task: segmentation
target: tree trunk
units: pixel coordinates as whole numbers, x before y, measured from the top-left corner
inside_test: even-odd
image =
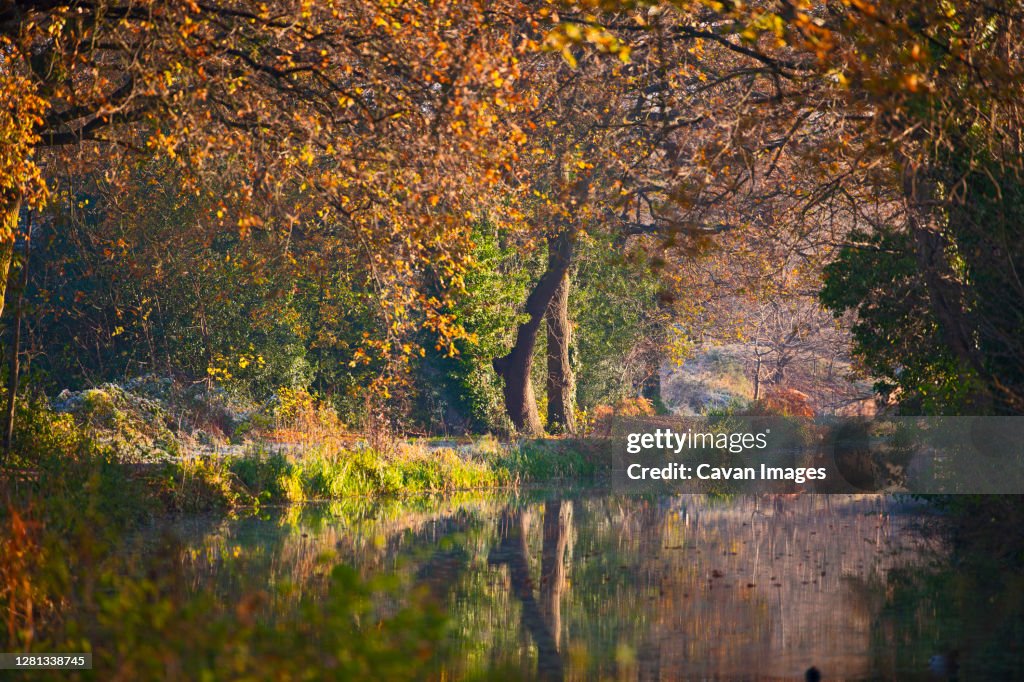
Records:
[[[663,405],[661,394],[661,386],[660,357],[649,353],[645,362],[646,366],[645,376],[640,387],[640,396],[650,401],[655,408],[660,410]]]
[[[556,648],[561,651],[561,637],[562,626],[560,606],[566,583],[566,572],[565,557],[570,533],[572,513],[571,502],[560,500],[548,500],[545,504],[543,519],[543,532],[540,589],[540,607],[542,615],[547,623]]]
[[[6,201],[0,207],[0,252],[0,317],[4,310],[11,264],[13,259],[15,241],[20,215],[21,202],[20,198]],[[9,436],[4,441],[4,455],[0,464],[6,464],[10,447]],[[9,400],[8,413],[11,413],[13,406],[13,396],[9,388]],[[15,353],[17,353],[16,343],[12,343]],[[7,419],[9,423],[13,419],[13,415]]]
[[[7,289],[8,278],[11,262],[13,258],[15,240],[20,217],[21,199],[9,200],[0,205],[0,247],[0,317],[4,311]]]
[[[954,272],[947,255],[948,240],[938,220],[938,193],[935,180],[929,177],[926,170],[906,161],[903,172],[903,190],[909,229],[914,241],[918,268],[924,280],[932,311],[935,316],[943,340],[961,366],[960,373],[962,382],[967,386],[970,382],[965,370],[969,368],[990,385],[991,379],[981,359],[979,350],[974,341],[974,326],[969,318],[962,285]],[[991,409],[992,395],[987,389],[978,388],[969,399],[969,406],[984,413]]]
[[[575,412],[575,381],[570,361],[571,326],[569,318],[569,298],[570,278],[568,268],[563,273],[546,311],[547,375],[546,385],[547,399],[548,430],[552,432],[560,432],[572,435],[576,433]],[[553,242],[549,242],[549,261],[557,245]]]
[[[520,616],[523,629],[531,634],[538,649],[537,677],[542,680],[554,681],[564,679],[564,667],[555,638],[535,595],[527,548],[526,525],[523,510],[505,509],[499,521],[499,544],[491,549],[488,558],[488,565],[508,565],[511,591],[521,604]]]
[[[514,426],[518,431],[531,435],[540,435],[542,430],[530,376],[537,334],[549,305],[570,265],[573,251],[573,234],[567,231],[551,239],[547,269],[538,281],[526,301],[525,312],[530,316],[527,321],[519,325],[513,347],[509,353],[492,361],[493,368],[504,382],[503,394],[507,413]]]
[[[762,358],[755,344],[755,355],[756,359],[755,364],[754,382],[753,391],[753,399],[756,403],[760,397],[760,390],[761,372]]]
[[[21,333],[23,313],[23,299],[28,284],[31,229],[31,216],[25,242],[24,256],[18,276],[20,280],[14,305],[10,356],[9,360],[8,391],[3,442],[3,447],[5,458],[9,459],[11,450],[15,418],[16,399],[18,388],[20,366],[19,362]],[[13,277],[14,273],[8,273]]]

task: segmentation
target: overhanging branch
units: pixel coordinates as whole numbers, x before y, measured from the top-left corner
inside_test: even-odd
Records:
[[[738,225],[729,223],[718,223],[711,225],[696,226],[663,222],[648,223],[638,222],[623,222],[622,227],[622,233],[627,236],[674,233],[683,232],[696,235],[711,235],[718,234],[740,228]]]

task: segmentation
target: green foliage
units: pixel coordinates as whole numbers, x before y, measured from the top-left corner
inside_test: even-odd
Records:
[[[465,293],[453,302],[451,311],[456,321],[471,333],[471,339],[457,342],[458,356],[446,357],[439,351],[430,351],[418,367],[416,385],[424,421],[428,427],[448,426],[460,430],[509,432],[509,425],[503,403],[501,382],[492,367],[492,359],[506,354],[513,343],[517,327],[523,320],[522,307],[530,287],[540,271],[540,255],[516,247],[505,234],[489,223],[484,222],[474,225],[474,265],[465,278]]]
[[[648,373],[660,365],[664,321],[658,302],[659,287],[658,278],[644,259],[624,255],[608,236],[599,235],[585,239],[579,248],[579,265],[570,290],[570,306],[574,327],[572,355],[576,376],[579,408],[590,410],[601,404],[614,404],[624,398],[637,396]]]
[[[58,390],[152,373],[189,380],[211,380],[245,398],[263,401],[281,387],[300,389],[315,385],[323,387],[354,415],[359,409],[352,396],[379,367],[351,362],[365,332],[374,331],[374,295],[352,270],[343,267],[321,272],[296,267],[300,248],[318,248],[311,244],[296,245],[283,240],[271,229],[245,237],[226,231],[205,232],[203,199],[180,195],[164,182],[161,168],[146,166],[126,196],[116,196],[98,180],[77,193],[63,195],[33,239],[35,260],[28,291],[31,344],[40,350],[32,369],[38,385]]]
[[[197,512],[229,509],[237,506],[252,504],[253,500],[246,490],[239,488],[233,474],[225,461],[207,457],[195,457],[166,463],[147,477],[147,483],[159,492],[164,508],[177,512]]]
[[[0,509],[0,609],[15,627],[6,633],[6,651],[93,651],[95,669],[79,679],[336,679],[421,679],[432,672],[445,654],[446,624],[433,603],[418,592],[409,593],[387,576],[366,582],[345,566],[323,565],[331,575],[326,598],[300,597],[295,608],[269,619],[262,616],[265,603],[289,596],[288,584],[248,593],[228,606],[212,592],[180,584],[171,545],[165,558],[147,556],[145,571],[124,538],[144,520],[158,514],[231,509],[266,502],[324,499],[359,500],[371,495],[458,490],[506,485],[522,480],[591,475],[608,463],[603,453],[585,452],[567,441],[526,443],[510,450],[487,438],[477,447],[462,450],[414,448],[387,455],[368,449],[310,452],[300,457],[251,451],[243,457],[178,459],[134,464],[119,460],[113,448],[89,437],[90,424],[40,406],[26,412],[18,433],[19,463],[33,474],[10,492],[9,504]]]
[[[967,411],[1020,413],[1024,392],[1024,310],[1019,273],[1024,264],[1024,191],[1014,170],[993,164],[982,164],[967,151],[959,155],[948,153],[936,160],[935,182],[943,192],[956,192],[957,199],[941,217],[941,234],[924,237],[891,226],[869,234],[854,231],[834,262],[826,267],[821,301],[838,315],[851,310],[858,314],[853,330],[856,353],[870,372],[882,379],[878,387],[884,394],[899,388],[901,401],[908,411],[961,414]],[[942,247],[937,263],[921,258],[933,246],[919,243],[924,238],[937,240]],[[951,336],[965,338],[965,349],[956,355],[948,340]]]
[[[398,598],[397,584],[384,577],[366,581],[344,564],[331,568],[328,589],[323,598],[305,597],[292,616],[268,622],[257,614],[269,595],[255,592],[241,601],[234,610],[220,607],[209,593],[183,598],[161,583],[135,577],[112,580],[110,596],[100,598],[96,624],[86,623],[79,627],[89,632],[96,654],[95,667],[101,674],[112,673],[137,679],[211,679],[304,680],[315,674],[318,679],[421,679],[442,653],[445,619],[436,609],[414,595],[404,606],[390,613],[380,608],[384,597]]]
[[[333,403],[346,423],[360,426],[368,415],[367,391],[386,366],[363,351],[368,339],[388,335],[370,278],[362,277],[357,263],[332,262],[330,267],[302,267],[303,259],[324,260],[323,242],[285,239],[269,225],[246,236],[205,227],[209,197],[182,195],[158,164],[142,165],[130,187],[110,188],[99,178],[87,178],[74,192],[66,190],[38,230],[27,300],[33,322],[28,344],[38,349],[33,382],[54,391],[116,381],[143,374],[172,378],[181,384],[201,381],[226,389],[234,399],[257,403],[309,391]],[[435,278],[424,283],[424,295],[448,299],[447,313],[469,336],[456,342],[457,356],[436,341],[436,332],[422,328],[417,337],[389,340],[394,347],[416,345],[426,352],[410,364],[412,382],[392,390],[392,412],[433,432],[508,431],[500,383],[491,361],[509,351],[522,318],[523,301],[543,269],[544,249],[503,228],[482,220],[474,225],[471,267],[462,277],[464,293],[449,297],[451,283]],[[571,307],[574,324],[572,359],[576,371],[580,406],[585,410],[635,392],[658,350],[657,277],[638,259],[621,257],[607,235],[581,237],[578,271],[573,274]],[[545,344],[542,332],[536,347],[534,385],[543,404]]]
[[[286,500],[290,498],[290,474],[292,467],[287,457],[281,453],[264,454],[257,452],[251,452],[233,460],[230,465],[231,470],[238,478],[240,482],[262,502],[278,500]]]
[[[852,328],[855,353],[871,375],[880,377],[875,389],[886,396],[899,389],[901,399],[909,411],[919,410],[925,413],[954,413],[962,407],[971,387],[961,380],[963,371],[942,340],[922,276],[918,270],[911,238],[905,233],[889,229],[870,234],[855,232],[847,236],[850,244],[841,249],[837,258],[824,268],[824,282],[820,297],[823,304],[838,316],[854,310],[857,316]]]
[[[72,416],[78,425],[93,438],[107,446],[123,460],[139,461],[161,459],[181,455],[182,447],[178,437],[169,429],[173,422],[167,411],[165,402],[146,396],[144,392],[131,391],[117,384],[105,384],[76,394],[64,393],[56,401],[62,412]],[[46,410],[41,406],[36,407],[40,410]]]
[[[522,441],[508,453],[505,464],[516,477],[525,481],[540,481],[556,479],[589,479],[611,469],[611,452],[607,443],[599,441],[590,441],[569,439],[549,440]]]
[[[15,426],[12,445],[13,466],[22,466],[42,461],[56,453],[77,453],[86,449],[91,445],[71,414],[57,414],[40,398],[30,395],[27,400],[16,401]]]
[[[20,418],[15,435],[15,457],[12,463],[35,473],[23,485],[28,493],[42,495],[49,490],[63,506],[60,518],[80,518],[89,505],[95,505],[97,513],[123,527],[158,514],[234,509],[262,504],[388,495],[394,496],[503,487],[523,481],[592,477],[610,467],[610,457],[597,446],[581,441],[524,441],[508,448],[489,438],[464,448],[407,446],[386,454],[369,448],[323,444],[291,453],[269,452],[255,445],[242,454],[202,456],[191,455],[144,462],[126,461],[110,437],[97,440],[89,423],[81,424],[67,414],[56,413],[43,404],[19,405]]]
[[[221,510],[265,502],[323,499],[359,500],[371,495],[494,487],[519,481],[592,475],[608,466],[608,454],[570,441],[524,443],[508,449],[487,438],[477,447],[459,450],[415,448],[385,455],[368,449],[310,452],[301,457],[252,451],[244,457],[196,458],[133,465],[119,460],[111,447],[89,438],[89,426],[43,407],[27,413],[19,434],[19,463],[34,474],[14,489],[0,513],[0,609],[15,627],[6,633],[6,651],[93,651],[95,669],[79,679],[228,679],[420,679],[432,673],[445,655],[447,626],[432,601],[419,592],[410,593],[388,576],[366,582],[345,566],[323,562],[331,576],[325,597],[288,599],[290,587],[283,583],[252,592],[227,605],[212,592],[179,583],[173,545],[156,551],[168,554],[146,558],[144,571],[137,552],[125,544],[126,532],[157,513]],[[270,619],[263,616],[264,605],[279,599],[298,605]]]

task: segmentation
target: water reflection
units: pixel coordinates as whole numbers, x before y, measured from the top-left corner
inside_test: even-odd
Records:
[[[530,634],[537,647],[538,678],[548,680],[561,680],[564,676],[564,668],[559,648],[561,636],[561,621],[560,617],[561,589],[552,585],[552,577],[565,575],[563,553],[558,551],[559,544],[564,551],[566,534],[564,526],[560,524],[562,501],[553,499],[544,505],[540,600],[536,599],[527,544],[531,516],[528,510],[508,507],[502,512],[499,522],[498,543],[489,553],[488,564],[492,566],[507,566],[511,591],[519,602],[522,630]]]
[[[921,529],[931,518],[920,505],[881,496],[774,496],[721,498],[693,495],[638,497],[602,493],[540,494],[419,501],[416,506],[379,504],[319,506],[276,511],[260,519],[193,521],[177,528],[190,545],[181,562],[193,585],[213,589],[227,602],[245,590],[268,589],[286,579],[291,589],[275,591],[265,617],[288,608],[298,595],[322,589],[331,562],[348,561],[366,575],[393,572],[412,589],[426,589],[451,615],[453,649],[442,675],[448,679],[468,676],[549,679],[800,679],[811,664],[823,671],[826,679],[933,679],[956,672],[929,670],[929,661],[955,651],[949,635],[921,625],[929,609],[937,614],[934,588],[908,589],[907,577],[929,575],[948,550]]]

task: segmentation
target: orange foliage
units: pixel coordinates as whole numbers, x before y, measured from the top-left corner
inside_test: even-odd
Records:
[[[643,397],[629,397],[617,401],[614,406],[600,405],[594,408],[591,430],[593,434],[597,436],[606,437],[610,435],[613,422],[616,417],[630,417],[653,416],[655,412],[652,402],[648,399]]]
[[[779,388],[769,392],[761,402],[762,409],[771,414],[780,414],[788,416],[810,418],[815,416],[815,412],[810,402],[810,398],[807,394],[795,389],[787,388]]]
[[[26,645],[31,643],[37,619],[41,612],[43,598],[37,594],[33,576],[40,569],[37,565],[41,552],[37,539],[37,524],[26,519],[13,507],[8,512],[8,525],[0,530],[0,603],[6,607],[7,650],[13,651],[16,644]]]

